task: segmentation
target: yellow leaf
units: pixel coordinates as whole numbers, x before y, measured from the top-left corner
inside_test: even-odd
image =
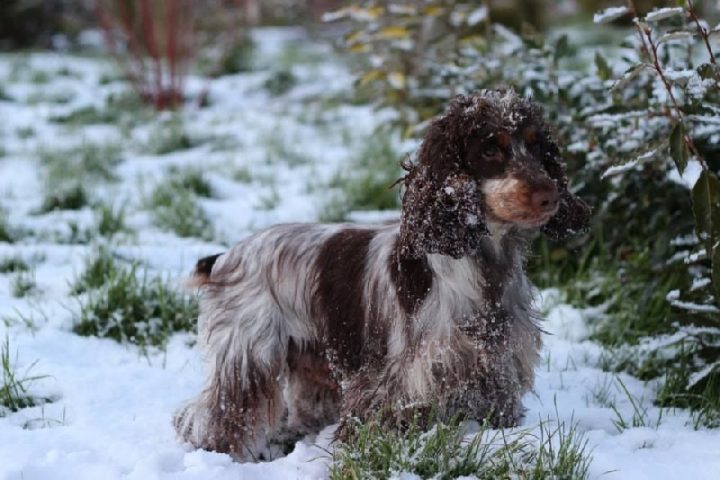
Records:
[[[362,8],[358,7],[351,7],[352,14],[351,15],[354,19],[359,20],[372,20],[377,19],[380,15],[384,13],[384,8],[379,6],[375,7]]]
[[[359,30],[349,34],[346,38],[346,42],[349,44],[354,44],[358,42],[364,35],[365,31]]]
[[[444,12],[444,8],[439,6],[428,6],[423,9],[423,15],[428,16],[436,16],[441,14]]]
[[[381,29],[376,35],[377,38],[386,39],[399,39],[406,38],[410,35],[408,31],[405,27],[399,26],[391,26]]]
[[[383,77],[384,76],[384,72],[380,70],[375,69],[367,72],[360,78],[359,85],[364,86]]]
[[[369,46],[366,44],[359,43],[361,44],[357,44],[350,46],[349,51],[352,53],[365,53],[369,51]]]

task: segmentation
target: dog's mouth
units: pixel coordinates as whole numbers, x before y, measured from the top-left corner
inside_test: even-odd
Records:
[[[518,212],[512,216],[499,215],[491,209],[488,209],[488,219],[496,223],[512,225],[522,229],[530,229],[542,227],[544,225],[552,218],[557,211],[557,207],[552,211],[539,214],[531,212],[525,213]]]
[[[512,225],[522,229],[538,228],[547,223],[557,212],[559,208],[559,196],[557,190],[553,184],[549,182],[544,183],[537,187],[531,186],[526,182],[515,178],[488,180],[483,186],[485,210],[491,221]]]

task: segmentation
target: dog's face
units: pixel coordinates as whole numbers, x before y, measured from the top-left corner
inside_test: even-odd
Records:
[[[432,122],[419,151],[417,164],[413,166],[405,181],[407,189],[403,202],[403,217],[407,225],[404,242],[414,254],[439,253],[460,257],[476,249],[482,236],[489,234],[487,223],[503,224],[520,229],[539,228],[551,238],[557,240],[581,231],[587,227],[590,211],[586,204],[568,190],[565,169],[556,140],[544,121],[542,109],[532,101],[518,96],[510,90],[496,90],[455,97],[445,113]]]
[[[558,212],[560,196],[558,187],[547,172],[543,163],[543,157],[548,151],[551,138],[548,132],[541,126],[524,122],[519,125],[504,125],[493,131],[481,130],[470,138],[463,161],[463,166],[478,182],[482,197],[486,220],[497,223],[513,225],[520,228],[536,228],[545,224]]]

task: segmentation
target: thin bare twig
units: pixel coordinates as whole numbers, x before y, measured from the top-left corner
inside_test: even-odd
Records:
[[[653,41],[651,28],[647,25],[644,29],[637,20],[636,9],[633,0],[627,0],[629,7],[633,13],[635,26],[642,40],[643,49],[648,53],[653,64],[653,68],[661,80],[671,101],[673,110],[678,122],[684,122],[684,115],[673,93],[672,86],[666,76],[663,68],[659,60],[657,48],[657,44]],[[683,141],[692,154],[696,157],[703,170],[709,170],[706,162],[698,150],[690,134],[686,131],[683,135]],[[671,122],[673,121],[673,112],[668,111],[667,115]],[[646,38],[649,49],[646,46]]]

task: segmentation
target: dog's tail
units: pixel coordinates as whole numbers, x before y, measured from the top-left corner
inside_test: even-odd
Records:
[[[188,288],[199,288],[209,283],[213,267],[217,260],[222,254],[222,253],[201,258],[196,264],[194,272],[191,276],[185,283]]]

